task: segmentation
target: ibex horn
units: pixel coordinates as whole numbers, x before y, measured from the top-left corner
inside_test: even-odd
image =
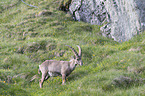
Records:
[[[76,57],[80,57],[79,56],[75,49],[68,45],[65,46],[67,46],[72,50]]]
[[[81,58],[81,48],[78,44],[77,46],[79,49],[79,54],[78,54]]]

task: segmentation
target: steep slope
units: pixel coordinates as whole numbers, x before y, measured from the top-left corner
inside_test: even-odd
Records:
[[[111,39],[101,36],[100,31],[100,26],[95,25],[91,25],[87,23],[74,21],[70,15],[58,10],[57,7],[59,4],[59,0],[25,0],[26,3],[36,6],[38,6],[38,8],[28,6],[20,1],[16,0],[2,0],[0,3],[0,8],[1,12],[0,17],[0,79],[0,95],[18,95],[23,96],[27,95],[38,96],[43,96],[50,95],[54,96],[58,95],[60,96],[93,95],[117,96],[134,95],[144,95],[145,93],[144,89],[145,67],[145,49],[144,45],[145,39],[145,34],[139,35],[126,42],[120,43],[116,42]],[[69,48],[64,45],[69,45],[77,49],[76,45],[80,45],[82,49],[82,59],[84,63],[84,66],[78,66],[67,79],[66,85],[61,85],[61,77],[57,77],[51,78],[44,83],[44,88],[40,89],[38,83],[42,75],[38,75],[38,65],[42,63],[43,61],[52,59],[57,60],[64,60],[69,61],[73,54]]]

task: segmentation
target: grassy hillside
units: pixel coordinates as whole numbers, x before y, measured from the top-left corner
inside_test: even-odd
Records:
[[[39,8],[30,7],[23,3],[19,0],[1,0],[0,3],[0,95],[23,96],[77,96],[144,96],[145,94],[145,55],[145,33],[136,36],[129,41],[120,43],[116,42],[111,39],[101,36],[100,31],[101,26],[86,24],[88,23],[74,21],[70,15],[58,10],[59,0],[25,0],[26,3],[36,6]],[[73,47],[78,50],[76,45],[80,45],[82,49],[82,59],[85,66],[78,66],[67,79],[66,85],[61,85],[61,77],[55,77],[51,78],[44,82],[44,86],[41,90],[39,87],[39,81],[42,75],[38,75],[38,65],[47,60],[53,59],[56,60],[64,60],[69,61],[72,55],[74,55],[70,49],[64,45],[69,45]]]

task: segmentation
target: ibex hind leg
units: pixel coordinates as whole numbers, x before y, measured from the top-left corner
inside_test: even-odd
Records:
[[[47,74],[48,73],[42,73],[42,77],[39,83],[41,89],[43,87],[43,83]]]

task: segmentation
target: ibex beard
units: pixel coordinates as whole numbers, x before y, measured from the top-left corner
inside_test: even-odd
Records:
[[[49,77],[62,76],[62,84],[65,84],[66,80],[66,77],[70,75],[73,70],[74,70],[77,65],[81,65],[82,67],[83,63],[81,58],[82,56],[81,51],[81,47],[77,45],[77,46],[79,49],[79,53],[77,53],[77,51],[75,49],[68,45],[65,46],[67,46],[72,50],[75,56],[75,58],[74,58],[69,61],[62,61],[52,60],[48,60],[44,61],[40,66],[39,64],[39,69],[38,71],[39,75],[41,70],[42,76],[42,77],[40,81],[39,82],[40,88],[42,88],[43,84],[43,82],[49,78]]]

